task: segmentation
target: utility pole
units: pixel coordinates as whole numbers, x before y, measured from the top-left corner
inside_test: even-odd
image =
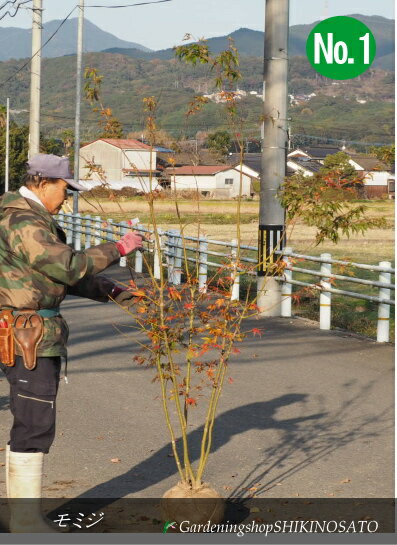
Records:
[[[266,0],[265,42],[264,55],[264,108],[263,141],[261,171],[260,204],[259,224],[257,304],[263,316],[280,316],[281,310],[281,286],[274,273],[274,264],[279,258],[274,252],[281,249],[285,246],[285,212],[278,199],[277,194],[286,174],[286,157],[288,145],[288,122],[287,115],[288,89],[287,85],[288,69],[289,0]]]
[[[6,143],[5,166],[5,192],[9,192],[9,153],[10,141],[9,142],[10,133],[9,135],[10,129],[10,100],[11,99],[7,98],[7,104],[6,127]]]
[[[84,0],[79,0],[79,7],[78,29],[77,50],[77,58],[76,81],[76,100],[75,123],[75,135],[74,158],[74,180],[78,183],[79,177],[80,151],[80,138],[81,106],[82,68],[83,37],[84,23]],[[78,214],[78,191],[73,191],[73,214]]]
[[[29,141],[29,154],[29,159],[40,152],[40,106],[41,84],[41,58],[42,36],[42,0],[33,0],[32,40],[31,80],[30,105]]]

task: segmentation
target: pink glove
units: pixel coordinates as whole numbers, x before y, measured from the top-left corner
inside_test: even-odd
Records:
[[[129,232],[123,236],[116,244],[121,256],[124,256],[130,253],[134,250],[142,248],[143,246],[142,242],[143,236],[138,234],[134,232]]]

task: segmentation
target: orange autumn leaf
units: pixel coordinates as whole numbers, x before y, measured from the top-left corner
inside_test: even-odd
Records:
[[[174,300],[178,300],[181,301],[182,299],[182,297],[180,293],[173,287],[169,288],[167,288],[170,298]]]
[[[145,297],[146,295],[145,291],[143,290],[138,290],[134,291],[131,291],[131,294],[136,297]]]

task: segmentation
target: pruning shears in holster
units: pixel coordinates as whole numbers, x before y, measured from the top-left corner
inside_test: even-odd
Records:
[[[36,311],[30,310],[23,310],[13,311],[10,309],[0,310],[0,359],[3,364],[10,367],[15,365],[15,343],[22,354],[24,365],[28,370],[32,370],[36,367],[37,361],[37,348],[43,337],[44,333],[44,325],[43,318]]]
[[[32,370],[36,367],[37,361],[37,348],[43,337],[44,333],[44,322],[42,317],[37,312],[30,310],[21,310],[14,313],[14,317],[13,330],[15,342],[22,353],[24,365],[28,370]]]

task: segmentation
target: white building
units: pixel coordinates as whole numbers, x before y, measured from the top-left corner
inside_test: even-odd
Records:
[[[357,173],[358,177],[362,178],[367,197],[372,198],[378,198],[387,195],[389,191],[388,181],[390,177],[390,169],[381,161],[371,155],[355,154],[344,151],[349,157],[349,164],[353,166]],[[311,176],[318,171],[327,156],[332,155],[343,150],[336,148],[317,146],[319,147],[312,146],[304,149],[298,148],[288,154],[287,163],[288,167],[296,172],[300,171],[306,176]]]
[[[147,192],[150,187],[150,177],[152,177],[152,188],[155,189],[159,187],[155,178],[157,174],[156,167],[156,150],[138,140],[130,139],[108,139],[102,138],[81,147],[80,152],[80,162],[79,177],[88,189],[104,183],[104,181],[114,189],[120,189],[124,187],[132,187]],[[94,170],[90,167],[95,164]]]
[[[258,173],[243,164],[241,173],[240,165],[235,166],[227,165],[201,165],[199,166],[183,166],[166,169],[167,174],[170,178],[171,188],[177,190],[187,190],[198,191],[202,194],[217,198],[230,198],[237,197],[240,192],[240,179],[242,174],[242,186],[241,195],[248,197],[253,194],[252,185],[252,181],[258,179]]]

